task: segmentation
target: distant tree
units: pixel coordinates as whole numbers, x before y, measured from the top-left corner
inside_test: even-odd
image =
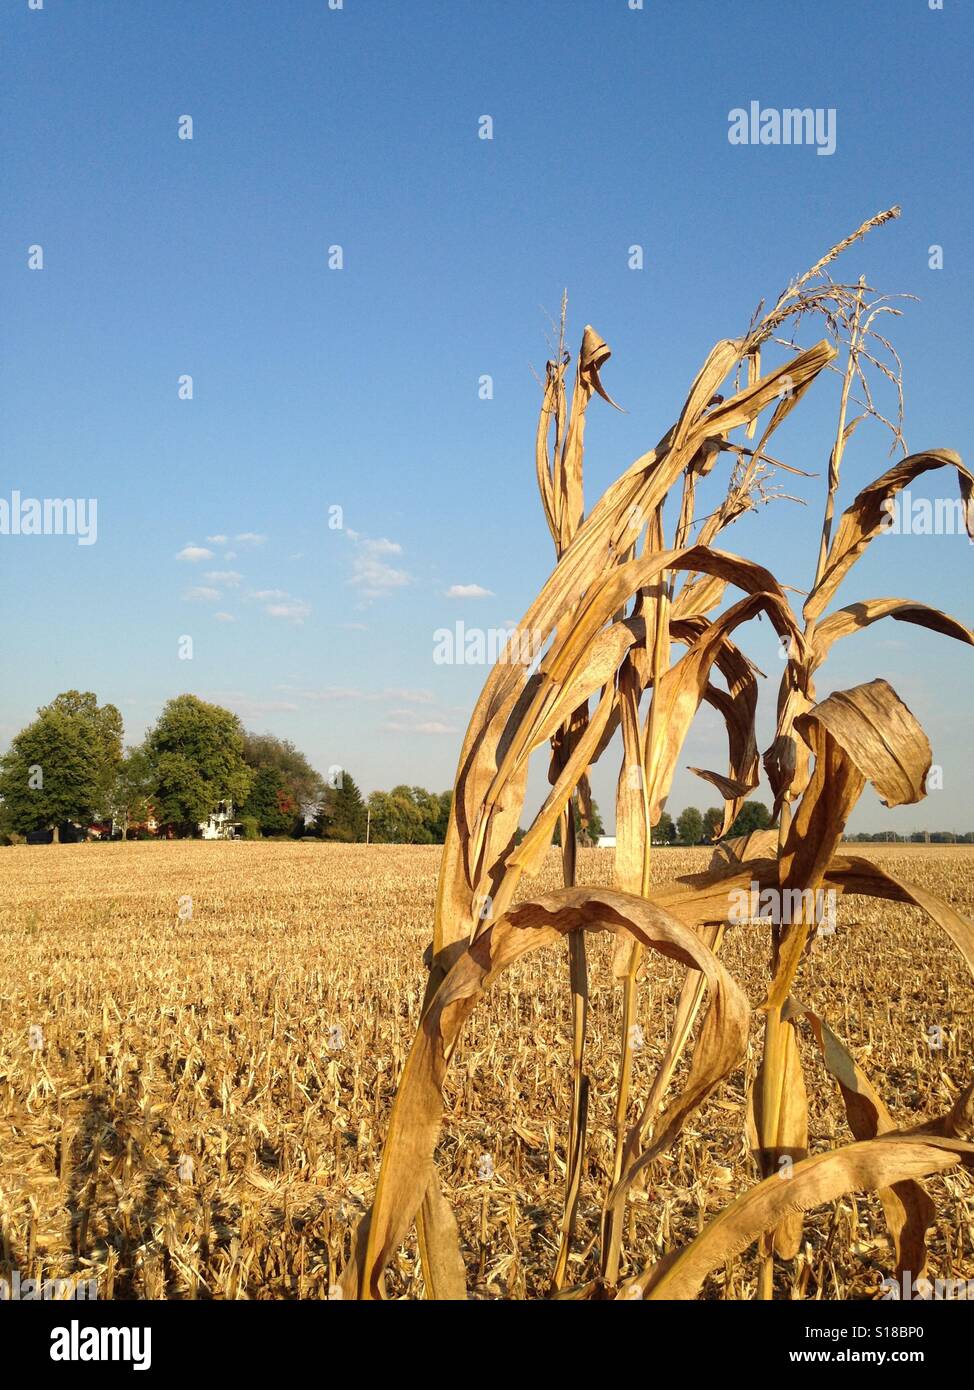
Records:
[[[677,830],[681,842],[686,845],[696,845],[702,840],[704,827],[703,819],[699,810],[695,807],[687,807],[679,816],[677,822]]]
[[[285,775],[279,767],[264,764],[252,769],[253,778],[248,795],[239,810],[240,819],[256,819],[261,836],[292,834],[299,817],[299,805],[288,784]]]
[[[57,842],[60,827],[68,822],[86,825],[99,813],[103,787],[105,751],[99,739],[93,736],[90,720],[52,705],[41,710],[36,720],[16,735],[9,750],[0,761],[0,796],[3,800],[5,826],[21,834],[52,829]]]
[[[587,825],[584,820],[577,799],[573,797],[574,817],[574,823],[577,843],[581,846],[590,846],[596,843],[598,839],[604,835],[605,831],[598,805],[592,797],[591,802],[591,812]],[[561,842],[560,819],[556,824],[553,834],[552,844],[560,848]]]
[[[453,800],[453,791],[451,789],[438,794],[439,810],[435,825],[434,837],[437,843],[445,842]]]
[[[118,767],[112,799],[111,810],[113,819],[121,826],[123,837],[127,835],[129,822],[144,822],[149,816],[153,783],[153,770],[145,744],[128,748]]]
[[[432,793],[421,787],[401,784],[388,791],[378,791],[371,793],[368,799],[368,807],[371,814],[371,839],[378,843],[404,843],[423,844],[442,843],[445,837],[452,800],[452,792]]]
[[[326,839],[348,842],[360,842],[365,840],[366,834],[367,810],[360,791],[354,779],[348,771],[343,769],[337,786],[327,788],[320,802],[315,821],[317,833]]]
[[[664,810],[660,815],[657,825],[653,828],[652,837],[654,842],[660,844],[672,844],[676,837],[676,829],[671,814]]]
[[[146,741],[146,748],[152,770],[152,799],[159,821],[173,825],[181,833],[194,834],[199,823],[206,820],[221,802],[243,806],[254,776],[243,757],[243,731],[237,716],[228,710],[187,694],[168,701]]]
[[[421,843],[428,842],[421,811],[414,802],[409,787],[400,786],[389,792],[375,791],[368,796],[368,807],[371,817],[371,839],[377,843]]]
[[[756,831],[772,828],[772,818],[768,809],[763,803],[753,800],[749,800],[744,803],[729,832],[730,837],[744,836]]]
[[[709,840],[716,839],[723,824],[724,812],[722,808],[711,807],[705,812],[703,818],[704,835]]]
[[[605,835],[605,829],[597,802],[590,796],[590,813],[586,821],[581,813],[581,809],[576,798],[576,832],[580,843],[596,844],[600,838]]]
[[[110,813],[116,777],[122,758],[123,720],[118,708],[111,703],[100,706],[95,692],[70,690],[61,693],[48,705],[37,710],[40,717],[48,713],[62,714],[78,721],[94,745],[98,764],[97,783],[93,811],[96,816],[102,816]]]
[[[305,819],[316,815],[326,791],[324,780],[292,742],[271,735],[245,732],[243,736],[243,758],[255,775],[247,801],[242,808],[242,814],[257,817],[262,834],[303,833]]]
[[[424,835],[424,843],[434,843],[437,839],[437,832],[441,818],[441,805],[439,795],[418,786],[407,788],[401,786],[394,789],[394,794],[409,796],[420,813]]]

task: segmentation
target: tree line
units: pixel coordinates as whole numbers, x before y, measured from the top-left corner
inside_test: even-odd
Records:
[[[95,693],[72,690],[59,694],[17,735],[0,761],[0,833],[5,839],[49,833],[56,839],[77,829],[114,827],[117,835],[132,837],[195,835],[221,805],[246,837],[311,835],[333,840],[420,843],[443,842],[452,794],[402,785],[364,797],[348,770],[334,767],[325,778],[290,741],[246,730],[235,713],[187,693],[169,700],[141,744],[123,748],[123,721],[117,706],[99,703]]]
[[[891,831],[869,832],[849,832],[842,837],[846,842],[865,843],[887,843],[974,844],[974,831],[960,832],[940,830],[936,831],[915,831],[908,834],[899,834]]]
[[[233,819],[249,838],[310,835],[337,841],[420,844],[444,842],[453,794],[403,784],[364,797],[348,769],[333,768],[325,778],[290,741],[246,730],[235,713],[187,693],[169,700],[141,743],[124,749],[122,715],[112,703],[100,704],[95,693],[72,690],[58,694],[16,738],[0,760],[0,835],[7,839],[76,826],[113,825],[122,836],[194,835],[221,804],[232,809]],[[691,846],[714,841],[723,822],[724,809],[687,807],[675,818],[665,810],[653,832],[654,843]],[[918,831],[906,836],[889,831],[846,836],[862,842],[974,843],[974,832]],[[746,800],[728,833],[731,838],[773,826],[771,813],[762,802]],[[576,810],[576,828],[582,843],[594,843],[605,831],[595,802],[584,827]]]
[[[713,807],[702,812],[695,806],[686,807],[675,819],[666,811],[662,812],[658,823],[653,829],[653,842],[660,844],[675,844],[690,846],[712,843],[718,836],[724,819],[724,809]],[[763,803],[755,800],[747,800],[743,805],[727,833],[728,838],[747,835],[755,831],[771,828],[773,824],[771,813]]]

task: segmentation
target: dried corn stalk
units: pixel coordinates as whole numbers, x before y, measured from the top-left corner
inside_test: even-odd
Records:
[[[459,1235],[434,1166],[444,1077],[468,1016],[502,971],[530,950],[568,938],[573,1002],[573,1101],[568,1126],[564,1215],[551,1287],[561,1297],[693,1297],[710,1271],[758,1239],[763,1255],[758,1295],[770,1295],[772,1258],[796,1253],[805,1210],[855,1189],[879,1191],[899,1267],[922,1271],[932,1208],[919,1179],[972,1161],[970,1086],[950,1113],[908,1133],[898,1133],[879,1094],[829,1025],[792,998],[818,924],[805,907],[770,924],[764,1047],[749,1105],[752,1145],[763,1180],[729,1206],[689,1246],[638,1272],[641,1253],[624,1248],[626,1199],[694,1113],[744,1057],[750,1009],[742,991],[718,959],[737,893],[756,883],[803,904],[820,886],[914,903],[947,932],[974,973],[974,929],[950,907],[868,862],[834,855],[847,818],[868,779],[890,806],[921,798],[930,748],[913,715],[880,679],[816,702],[814,676],[834,642],[885,616],[922,625],[974,646],[974,634],[954,618],[906,598],[871,599],[826,613],[846,575],[879,530],[896,493],[926,469],[953,467],[974,537],[974,479],[955,454],[936,450],[908,456],[863,490],[832,528],[844,450],[863,421],[879,420],[902,448],[900,371],[881,362],[876,318],[900,310],[865,284],[843,285],[825,272],[836,256],[899,212],[894,208],[862,225],[793,284],[743,336],[715,344],[670,429],[584,513],[583,462],[587,409],[595,393],[612,403],[599,376],[611,351],[591,326],[585,329],[569,403],[563,309],[557,353],[547,367],[536,441],[536,479],[558,562],[484,686],[463,742],[440,873],[425,1007],[392,1110],[373,1207],[360,1225],[343,1279],[345,1297],[382,1298],[388,1262],[415,1222],[429,1297],[463,1298],[466,1284]],[[692,721],[704,700],[720,712],[728,733],[728,772],[694,769],[725,798],[724,836],[759,774],[755,722],[758,673],[732,639],[738,627],[766,615],[787,647],[774,741],[763,759],[780,815],[779,830],[720,844],[710,871],[650,890],[652,840]],[[766,452],[773,435],[843,347],[846,353],[815,578],[800,616],[771,572],[714,544],[739,515],[779,495],[780,472],[798,472]],[[601,1232],[587,1283],[564,1289],[577,1205],[584,1178],[588,1080],[583,1071],[588,991],[585,934],[602,929],[615,934],[615,972],[624,990],[613,1172],[603,1199]],[[586,822],[589,771],[619,731],[624,752],[618,785],[615,888],[576,888],[575,812]],[[663,1061],[641,1107],[631,1098],[631,1035],[640,975],[658,954],[687,968]],[[855,1144],[809,1156],[806,1085],[797,1038],[806,1025],[842,1095]],[[536,873],[560,824],[565,888],[536,900],[517,901],[522,879]],[[550,745],[550,792],[518,844],[530,759],[543,745]],[[732,462],[723,503],[707,517],[696,518],[697,487],[728,455]],[[900,415],[893,424],[878,413],[867,368],[871,365],[896,386]],[[827,326],[827,338],[801,349],[793,335],[815,313]],[[663,503],[680,487],[673,538],[665,537]],[[773,344],[792,353],[778,366],[767,365]],[[743,595],[714,616],[731,586]],[[849,420],[855,390],[862,392],[861,413]],[[674,1091],[673,1080],[686,1050],[691,1056]]]

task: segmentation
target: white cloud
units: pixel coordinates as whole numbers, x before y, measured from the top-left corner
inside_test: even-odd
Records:
[[[427,704],[432,702],[432,695],[429,691],[404,688],[393,688],[383,691],[381,698],[391,698],[408,702]]]
[[[380,727],[385,731],[407,734],[436,735],[456,735],[461,731],[457,728],[450,726],[439,721],[427,721],[416,723],[406,723],[393,720],[386,720]]]
[[[360,700],[367,697],[360,690],[353,688],[331,687],[319,690],[304,690],[300,692],[302,698],[314,702],[327,702],[335,700],[352,699]]]
[[[204,560],[208,560],[213,558],[213,552],[207,548],[189,544],[182,549],[175,557],[179,560],[195,563]]]
[[[284,600],[265,604],[264,611],[268,616],[277,619],[286,619],[300,624],[312,613],[311,605],[302,600],[294,599],[285,596]]]
[[[280,700],[263,700],[250,697],[240,692],[207,692],[206,699],[230,709],[245,720],[269,713],[282,712],[295,712],[298,707],[291,702]]]
[[[446,592],[446,596],[451,598],[476,599],[494,596],[492,591],[476,584],[453,584]]]
[[[249,532],[237,533],[234,538],[235,542],[241,544],[263,545],[266,540],[266,536],[261,534]]]
[[[236,618],[230,613],[223,611],[218,611],[213,615],[216,620],[222,622],[235,622]]]
[[[219,534],[217,535],[207,536],[206,539],[208,543],[219,546],[226,545],[228,538],[225,534]]]
[[[408,585],[411,581],[411,576],[405,571],[388,565],[366,552],[354,556],[352,577],[347,581],[350,585],[359,588],[366,598],[375,598],[383,596],[394,590]]]
[[[373,539],[366,537],[349,528],[344,532],[355,548],[352,563],[352,574],[347,582],[350,586],[358,588],[365,599],[370,600],[385,596],[397,589],[412,584],[412,576],[405,570],[393,567],[378,557],[402,554],[402,545],[385,537]]]
[[[283,600],[289,598],[289,594],[285,591],[280,589],[266,589],[252,592],[251,597],[260,602],[264,602],[278,600]]]
[[[184,591],[183,598],[190,601],[204,601],[213,602],[218,600],[221,596],[219,590],[206,586],[196,586]]]
[[[379,690],[367,691],[357,687],[326,687],[319,689],[302,689],[297,692],[304,699],[314,703],[322,703],[343,700],[353,700],[357,702],[377,702],[391,700],[407,703],[426,705],[432,703],[433,697],[429,691],[397,688],[387,688]],[[277,687],[283,689],[289,689],[293,687]]]
[[[241,582],[243,575],[236,571],[232,570],[215,570],[204,573],[204,577],[214,583],[224,585],[230,587],[236,587]]]

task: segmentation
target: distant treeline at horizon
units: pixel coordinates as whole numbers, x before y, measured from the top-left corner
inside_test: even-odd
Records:
[[[251,837],[313,837],[338,841],[407,844],[442,844],[447,833],[453,793],[403,784],[363,796],[349,770],[333,766],[325,778],[290,741],[245,730],[235,713],[187,693],[170,699],[141,743],[123,749],[121,714],[113,704],[99,705],[96,694],[71,690],[38,709],[37,718],[18,733],[0,760],[0,843],[15,843],[24,838],[182,838],[209,833]],[[724,809],[687,807],[675,818],[664,810],[652,833],[656,844],[691,846],[715,842],[723,825]],[[940,831],[847,833],[846,842],[929,843],[974,843],[974,832]],[[771,811],[760,801],[747,800],[726,835],[734,837],[773,827]],[[593,844],[606,833],[596,803],[583,823],[576,807],[575,825],[580,845]]]
[[[123,749],[123,721],[117,706],[99,703],[95,693],[72,690],[57,695],[14,739],[0,761],[0,844],[32,839],[196,837],[217,825],[220,832],[249,838],[310,835],[340,841],[370,840],[393,843],[438,843],[444,839],[453,794],[402,785],[363,797],[350,771],[334,765],[324,777],[290,741],[245,730],[236,713],[187,693],[170,699],[141,743]]]

